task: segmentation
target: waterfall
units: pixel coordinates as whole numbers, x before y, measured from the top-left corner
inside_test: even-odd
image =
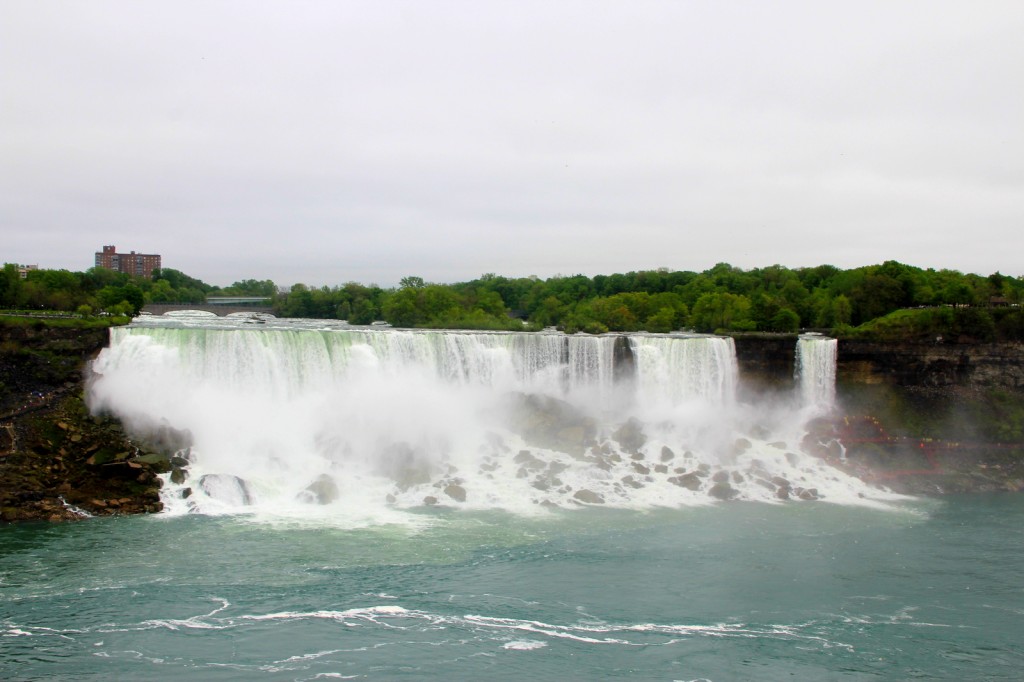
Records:
[[[794,371],[803,405],[817,410],[826,411],[833,407],[835,400],[835,387],[837,364],[838,340],[817,335],[808,334],[799,337],[796,350]]]
[[[699,336],[690,337],[640,335],[629,338],[634,355],[639,393],[649,400],[674,403],[692,400],[699,400],[726,406],[734,403],[738,372],[734,341],[730,338]]]
[[[168,513],[258,513],[351,518],[362,513],[376,519],[432,504],[535,513],[548,507],[574,507],[601,504],[624,507],[679,506],[733,498],[769,501],[826,497],[834,501],[870,499],[863,484],[837,472],[802,450],[806,441],[795,410],[789,423],[755,424],[757,409],[736,403],[739,376],[732,339],[697,335],[578,335],[357,328],[334,322],[281,320],[247,326],[239,321],[153,318],[111,330],[111,342],[94,363],[87,399],[92,410],[114,414],[142,441],[156,434],[176,434],[190,463],[167,478],[162,495]],[[826,359],[815,359],[828,340],[810,340],[799,350],[801,387],[814,386],[817,405],[829,384]]]

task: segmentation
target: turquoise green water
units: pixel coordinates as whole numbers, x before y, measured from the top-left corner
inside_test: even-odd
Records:
[[[331,679],[654,680],[786,680],[1021,679],[1024,661],[1024,496],[954,498],[913,503],[896,512],[816,504],[769,505],[745,503],[646,513],[592,509],[527,519],[499,513],[424,512],[416,525],[357,529],[258,523],[238,517],[159,517],[94,520],[68,525],[27,525],[0,528],[0,678],[7,680],[327,680]]]

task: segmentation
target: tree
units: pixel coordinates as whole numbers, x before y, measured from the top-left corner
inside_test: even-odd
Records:
[[[741,331],[752,330],[755,326],[750,317],[751,301],[746,296],[722,292],[705,294],[700,297],[694,306],[692,314],[694,326],[700,331],[731,330]]]

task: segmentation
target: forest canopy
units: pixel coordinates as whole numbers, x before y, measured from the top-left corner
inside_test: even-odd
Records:
[[[1020,305],[1024,300],[1024,279],[997,273],[986,276],[920,268],[888,260],[881,264],[845,270],[829,265],[792,269],[779,265],[745,270],[722,262],[702,272],[661,269],[587,277],[583,275],[511,278],[489,273],[471,281],[451,284],[431,283],[418,276],[405,276],[398,287],[386,288],[352,282],[327,288],[296,284],[284,292],[270,280],[247,279],[219,289],[169,267],[155,272],[152,279],[137,278],[98,267],[79,273],[62,270],[29,270],[23,279],[14,265],[6,265],[0,275],[0,308],[61,310],[87,315],[103,312],[137,314],[146,303],[200,304],[213,295],[268,297],[275,314],[284,317],[333,318],[360,325],[382,320],[400,328],[535,329],[554,326],[569,333],[621,331],[666,332],[683,329],[704,332],[796,332],[810,328],[838,334],[904,338],[949,333],[976,340],[1024,339]]]

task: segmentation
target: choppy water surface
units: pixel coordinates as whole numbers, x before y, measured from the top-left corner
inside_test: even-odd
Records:
[[[1016,495],[905,502],[892,511],[821,504],[739,502],[651,512],[589,508],[526,518],[507,513],[441,509],[410,512],[405,523],[361,528],[259,521],[250,516],[173,516],[92,520],[70,525],[25,525],[0,528],[0,678],[7,680],[61,680],[569,679],[736,680],[1019,679],[1024,662],[1024,499]]]

